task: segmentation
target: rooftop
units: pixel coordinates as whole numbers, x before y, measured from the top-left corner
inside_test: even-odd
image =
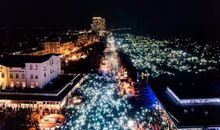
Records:
[[[40,90],[30,91],[4,91],[0,92],[0,99],[3,100],[28,100],[45,101],[61,101],[73,88],[83,77],[83,75],[81,74],[76,74],[78,75],[73,75],[69,76],[67,75],[61,79],[60,79],[53,81],[53,83],[49,85],[44,89],[39,91]],[[67,79],[69,80],[64,80]]]
[[[41,63],[45,61],[46,61],[52,57],[50,56],[56,55],[56,56],[59,54],[49,54],[45,55],[37,56],[21,55],[5,55],[1,57],[0,58],[0,64],[3,65],[7,66],[8,67],[25,67],[25,63]]]
[[[190,99],[209,98],[220,98],[220,76],[219,74],[209,73],[202,73],[198,75],[189,75],[181,74],[178,76],[168,76],[167,78],[160,79],[161,83],[159,83],[165,87],[169,87],[180,99]],[[160,77],[162,78],[164,76]]]
[[[215,126],[220,126],[220,119],[219,121],[220,113],[219,104],[215,104],[193,105],[194,104],[188,105],[182,105],[177,102],[166,90],[167,86],[168,86],[181,98],[209,98],[220,97],[219,81],[220,77],[219,73],[202,73],[198,75],[187,75],[183,73],[181,73],[177,75],[179,76],[166,76],[164,75],[154,79],[149,79],[149,83],[158,98],[163,106],[166,110],[177,126],[178,128],[195,127],[199,127],[197,126],[208,128],[206,127]]]
[[[195,81],[185,81],[174,84],[170,84],[168,87],[181,99],[193,99],[210,98],[220,98],[220,90],[217,88],[216,87],[220,86],[220,83],[215,82],[203,80],[199,80]]]

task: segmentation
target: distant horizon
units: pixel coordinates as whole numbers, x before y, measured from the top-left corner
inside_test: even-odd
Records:
[[[218,0],[214,0],[210,1],[204,0],[178,0],[180,1],[172,0],[167,1],[159,0],[155,1],[151,0],[142,0],[138,1],[128,0],[108,0],[104,1],[100,0],[93,1],[89,0],[85,0],[71,1],[73,0],[61,1],[57,0],[49,1],[37,0],[39,1],[29,0],[24,0],[20,1],[14,0],[10,0],[6,1],[0,1],[0,26],[18,26],[22,25],[27,26],[71,26],[80,28],[89,26],[91,22],[91,18],[94,16],[100,16],[106,18],[106,22],[108,26],[116,26],[118,27],[125,26],[141,28],[154,31],[155,32],[190,32],[195,31],[200,32],[205,34],[212,33],[220,33],[220,7],[219,9],[220,1]]]
[[[113,27],[115,26],[107,26],[107,29],[127,28],[131,28],[131,30],[126,31],[129,32],[127,33],[132,32],[132,33],[144,36],[150,35],[149,36],[161,39],[180,38],[189,38],[193,40],[194,41],[205,42],[203,43],[208,42],[208,43],[205,44],[209,44],[209,42],[212,42],[211,44],[219,43],[220,41],[219,33],[217,32],[199,32],[198,30],[188,31],[190,30],[180,32],[170,31],[158,31],[145,28],[141,27],[137,27],[121,26]],[[11,26],[13,25],[7,26],[0,26],[0,31],[2,31],[2,33],[7,30],[11,30],[13,35],[13,33],[17,33],[22,34],[22,33],[27,34],[35,33],[36,32],[31,32],[34,30],[38,32],[41,31],[46,34],[46,33],[51,32],[64,32],[69,30],[76,31],[85,30],[85,29],[89,30],[90,28],[90,24],[89,24],[82,27],[76,27],[73,25],[69,25],[63,26],[65,25],[54,26],[32,25],[34,26],[27,25]]]

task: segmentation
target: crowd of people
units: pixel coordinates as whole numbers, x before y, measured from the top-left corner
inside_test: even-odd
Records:
[[[65,110],[64,109],[60,110],[56,109],[49,109],[45,108],[45,109],[40,108],[38,109],[28,108],[24,108],[6,107],[2,107],[0,111],[0,129],[9,130],[20,130],[25,129],[23,130],[29,129],[36,130],[40,129],[38,124],[39,124],[40,119],[42,119],[45,115],[54,114],[64,114],[65,112]]]

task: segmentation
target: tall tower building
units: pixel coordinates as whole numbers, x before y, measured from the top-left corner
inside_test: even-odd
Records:
[[[91,27],[92,31],[97,32],[101,33],[99,32],[104,32],[106,30],[106,26],[105,19],[101,17],[94,17],[93,16],[92,21]]]

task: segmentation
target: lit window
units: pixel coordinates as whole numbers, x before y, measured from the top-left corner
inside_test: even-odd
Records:
[[[25,88],[26,87],[26,83],[24,82],[22,82],[22,88]]]
[[[10,85],[12,89],[14,86],[14,82],[11,82]]]
[[[2,82],[1,87],[2,90],[6,89],[6,86],[4,82]]]
[[[34,84],[35,83],[31,82],[31,88],[34,88]]]
[[[38,68],[38,65],[36,63],[35,65],[35,70],[39,69]]]
[[[37,81],[35,84],[36,87],[39,87],[39,85]]]

